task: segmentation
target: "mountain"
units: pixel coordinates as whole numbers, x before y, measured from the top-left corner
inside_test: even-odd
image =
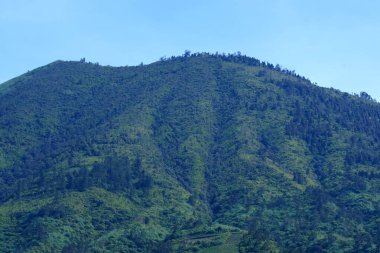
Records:
[[[112,67],[79,61],[58,61],[34,70],[0,85],[0,252],[246,252],[375,252],[380,250],[380,105],[364,92],[359,96],[317,86],[292,71],[239,54],[230,55],[194,54],[187,52],[183,56],[164,59],[151,64],[131,67]]]

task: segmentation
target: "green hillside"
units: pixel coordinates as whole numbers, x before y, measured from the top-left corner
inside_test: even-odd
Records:
[[[124,67],[107,67],[81,61],[56,61],[0,85],[0,252],[199,252],[203,253],[288,252],[380,252],[380,105],[367,94],[351,95],[333,89],[321,88],[291,71],[239,54],[230,55],[192,54],[186,52],[183,56],[164,59],[146,66]]]

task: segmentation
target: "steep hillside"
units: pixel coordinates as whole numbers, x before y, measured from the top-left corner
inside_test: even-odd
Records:
[[[380,250],[380,106],[367,95],[355,96],[332,89],[321,88],[290,71],[241,55],[186,54],[181,57],[172,57],[146,66],[126,67],[106,67],[84,62],[55,62],[27,73],[0,85],[0,252],[269,252],[367,252]]]

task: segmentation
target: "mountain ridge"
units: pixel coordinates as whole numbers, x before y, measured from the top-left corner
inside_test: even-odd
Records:
[[[380,105],[365,95],[353,96],[333,89],[321,88],[293,72],[240,54],[231,55],[191,54],[187,51],[183,56],[166,59],[147,65],[128,67],[104,67],[93,63],[57,61],[6,82],[6,88],[0,89],[0,150],[1,228],[0,246],[7,252],[171,252],[210,251],[249,252],[324,251],[333,252],[348,252],[358,250],[374,250],[378,247],[376,222],[380,214],[379,173]]]

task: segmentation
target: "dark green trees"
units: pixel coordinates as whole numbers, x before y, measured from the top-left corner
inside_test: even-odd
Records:
[[[91,171],[85,168],[81,168],[77,171],[65,175],[67,183],[66,187],[67,189],[83,191],[90,187],[100,187],[112,191],[129,191],[135,189],[148,189],[152,187],[152,179],[143,169],[139,158],[136,159],[135,163],[131,165],[128,157],[115,157],[107,156],[102,163],[95,163]]]

